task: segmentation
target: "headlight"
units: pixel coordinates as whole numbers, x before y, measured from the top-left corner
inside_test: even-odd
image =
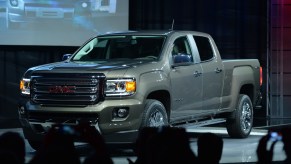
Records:
[[[22,94],[25,95],[30,95],[30,79],[23,78],[20,82],[20,89]]]
[[[107,96],[126,96],[134,94],[136,90],[136,81],[133,79],[116,79],[112,80],[108,80],[106,81],[105,94]]]

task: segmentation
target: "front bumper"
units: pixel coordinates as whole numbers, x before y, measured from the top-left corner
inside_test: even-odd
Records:
[[[73,107],[46,107],[39,105],[32,104],[30,101],[22,101],[19,106],[19,118],[24,130],[25,137],[31,140],[39,140],[50,128],[54,124],[62,124],[74,126],[81,122],[86,122],[95,127],[104,137],[106,142],[111,143],[127,143],[135,141],[139,127],[140,129],[141,122],[141,116],[143,109],[143,105],[140,101],[133,99],[129,99],[125,100],[107,100],[94,105],[87,106]],[[125,107],[129,109],[129,115],[125,118],[119,119],[113,118],[112,111],[118,107],[123,108]]]

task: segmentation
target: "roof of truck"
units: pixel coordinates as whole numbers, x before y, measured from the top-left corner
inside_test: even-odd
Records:
[[[202,32],[192,31],[184,31],[180,30],[182,31],[170,30],[144,30],[140,31],[132,31],[116,32],[108,33],[100,35],[98,36],[111,35],[167,35],[167,36],[171,35],[175,33],[180,33],[189,34],[189,33],[193,34],[204,35],[209,35],[207,34]]]

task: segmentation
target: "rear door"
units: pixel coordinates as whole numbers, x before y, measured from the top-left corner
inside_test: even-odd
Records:
[[[213,112],[217,111],[220,107],[221,101],[223,82],[223,67],[220,56],[216,56],[220,54],[215,54],[215,52],[213,48],[213,45],[211,45],[211,41],[208,37],[200,36],[193,36],[199,53],[203,73],[202,78],[203,76],[203,86],[202,84],[203,92],[203,110]]]

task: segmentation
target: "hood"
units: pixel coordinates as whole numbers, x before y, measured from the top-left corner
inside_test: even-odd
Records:
[[[30,74],[36,71],[42,71],[47,72],[45,71],[54,72],[76,72],[74,73],[81,72],[107,72],[115,70],[119,70],[123,69],[127,70],[128,68],[137,67],[144,64],[152,62],[153,61],[149,61],[129,60],[125,60],[123,61],[114,61],[84,62],[66,62],[68,61],[54,63],[43,65],[38,66],[31,68],[26,72],[26,76],[30,76]]]

